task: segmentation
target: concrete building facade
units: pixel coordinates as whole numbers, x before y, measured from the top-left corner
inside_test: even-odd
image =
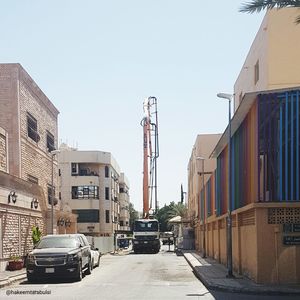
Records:
[[[222,135],[212,153],[217,162],[215,171],[206,182],[204,189],[205,209],[201,206],[200,221],[205,214],[205,230],[201,227],[201,235],[205,237],[206,254],[222,263],[227,265],[227,250],[226,245],[228,238],[226,229],[229,225],[227,209],[231,209],[232,219],[232,246],[233,268],[235,272],[245,275],[259,283],[284,284],[300,284],[300,178],[300,108],[300,78],[299,74],[300,64],[297,53],[300,49],[299,37],[300,29],[294,22],[298,9],[285,9],[268,11],[254,41],[235,85],[235,113],[231,121],[231,186],[228,185],[228,127]],[[231,198],[228,200],[228,188],[231,188]],[[204,245],[200,243],[200,250],[203,251]]]
[[[128,200],[123,194],[129,190],[129,185],[125,176],[121,174],[119,165],[109,152],[95,151],[80,151],[64,145],[60,146],[59,160],[61,201],[63,206],[71,209],[74,214],[77,214],[77,228],[78,232],[96,236],[113,236],[116,231],[120,230],[120,221],[125,221],[125,226],[127,218],[121,217],[121,198],[123,203]],[[120,199],[120,186],[123,188]]]
[[[211,173],[215,170],[216,166],[216,160],[209,157],[211,153],[221,136],[221,134],[199,134],[196,139],[192,151],[188,165],[188,218],[194,228],[195,232],[195,246],[197,250],[200,250],[201,243],[202,243],[201,239],[202,237],[200,227],[203,226],[203,220],[200,221],[201,205],[201,192],[203,189],[203,182],[205,185]],[[203,173],[204,168],[204,175]]]
[[[251,46],[242,68],[234,85],[234,106],[236,111],[245,93],[275,89],[296,87],[300,86],[300,75],[299,71],[300,67],[299,55],[300,49],[300,42],[299,38],[300,31],[300,27],[295,25],[295,20],[299,13],[297,9],[293,8],[287,8],[278,10],[269,10],[266,14]]]

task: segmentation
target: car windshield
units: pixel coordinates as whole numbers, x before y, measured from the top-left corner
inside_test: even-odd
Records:
[[[40,241],[36,248],[38,249],[49,248],[78,248],[79,246],[79,242],[76,238],[72,237],[52,237],[50,238],[45,238]]]
[[[140,221],[135,221],[134,226],[134,231],[138,232],[141,231],[158,231],[158,222],[156,221],[150,221],[146,222]]]

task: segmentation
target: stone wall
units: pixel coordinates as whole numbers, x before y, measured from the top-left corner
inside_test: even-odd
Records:
[[[271,203],[253,203],[232,212],[232,247],[233,269],[236,273],[241,274],[261,284],[300,284],[300,245],[296,242],[292,245],[286,245],[283,241],[284,236],[293,236],[299,240],[300,232],[284,232],[283,225],[300,224],[300,203]],[[227,243],[226,214],[219,217],[214,215],[206,219],[206,254],[226,266],[227,260]],[[202,253],[203,245],[203,226],[200,226],[200,239],[198,248]]]
[[[7,171],[7,150],[6,135],[4,130],[0,127],[0,171],[8,172]]]
[[[0,215],[0,220],[2,220],[2,244],[3,242],[2,251],[2,259],[8,259],[12,256],[24,256],[33,249],[33,245],[31,236],[32,234],[32,226],[38,226],[43,233],[44,229],[44,223],[42,217],[33,217],[29,215],[14,213],[3,213],[3,211]]]
[[[0,64],[0,126],[7,132],[8,136],[8,141],[7,139],[8,146],[9,170],[10,174],[16,176],[20,176],[20,161],[19,140],[20,142],[19,133],[18,103],[18,88],[19,64]]]
[[[20,95],[20,113],[21,135],[21,163],[22,167],[21,178],[28,181],[28,176],[30,175],[38,178],[38,183],[42,188],[46,197],[45,207],[49,206],[47,198],[48,190],[48,185],[52,185],[52,164],[51,155],[47,149],[47,131],[54,136],[54,143],[57,149],[57,114],[53,113],[45,104],[43,100],[37,94],[35,85],[30,85],[31,82],[26,78],[26,74],[24,74],[20,83],[19,91]],[[37,121],[37,128],[40,139],[37,143],[27,135],[27,114],[30,113]],[[58,198],[58,189],[57,185],[58,175],[58,170],[56,161],[55,160],[54,169],[54,178],[53,182],[56,189],[56,198]]]

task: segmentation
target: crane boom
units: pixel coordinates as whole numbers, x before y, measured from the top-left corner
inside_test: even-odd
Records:
[[[160,243],[159,224],[158,220],[151,218],[151,210],[155,214],[158,208],[157,193],[157,159],[159,155],[158,136],[157,98],[153,97],[149,97],[144,100],[143,106],[144,110],[144,116],[141,122],[143,129],[143,152],[144,156],[143,161],[143,216],[141,219],[135,220],[133,228],[133,249],[135,253],[139,253],[140,251],[144,251],[158,253],[160,249]],[[155,207],[155,212],[152,206],[153,202],[153,197],[154,195]]]
[[[149,213],[152,209],[156,212],[158,208],[157,193],[157,159],[159,155],[158,134],[158,126],[157,105],[157,101],[156,97],[149,97],[144,100],[143,106],[144,112],[144,116],[140,124],[143,126],[143,191],[143,218],[149,218]],[[155,207],[153,208],[153,194],[154,196],[154,203]],[[152,138],[154,140],[152,143]]]

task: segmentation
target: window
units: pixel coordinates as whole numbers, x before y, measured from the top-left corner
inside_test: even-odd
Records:
[[[39,142],[40,138],[40,137],[37,131],[37,121],[31,114],[27,113],[27,131],[28,137],[29,137],[36,142]]]
[[[110,200],[109,193],[109,188],[107,187],[105,187],[105,198],[106,200]]]
[[[78,164],[76,163],[71,163],[71,174],[73,175],[77,175],[78,173]]]
[[[99,187],[97,186],[72,186],[72,199],[99,199]]]
[[[105,166],[105,177],[108,178],[109,178],[109,167],[107,166]]]
[[[110,223],[110,219],[109,214],[110,216],[110,212],[111,211],[107,210],[105,212],[106,223]]]
[[[53,186],[48,184],[47,188],[48,196],[48,202],[51,206],[52,187]],[[55,198],[55,186],[53,189],[53,198]],[[55,206],[55,199],[53,199],[54,204]]]
[[[73,214],[74,213],[78,215],[77,222],[78,223],[91,223],[91,222],[95,223],[99,223],[99,210],[87,209],[80,209],[78,210],[73,210]]]
[[[254,83],[256,84],[259,80],[259,61],[257,61],[254,68]]]
[[[35,184],[38,184],[38,178],[37,178],[33,176],[28,174],[28,181]]]
[[[147,222],[136,220],[134,223],[134,231],[140,232],[143,231],[158,231],[159,227],[158,226],[158,221],[147,221]]]
[[[120,221],[120,226],[124,226],[124,221]]]
[[[59,176],[61,176],[61,169],[59,169]]]
[[[120,187],[119,191],[120,193],[124,193],[125,192],[124,188]]]
[[[50,152],[54,150],[55,150],[54,140],[54,136],[49,132],[47,130],[46,139],[46,144],[47,142],[46,147],[48,152]]]

